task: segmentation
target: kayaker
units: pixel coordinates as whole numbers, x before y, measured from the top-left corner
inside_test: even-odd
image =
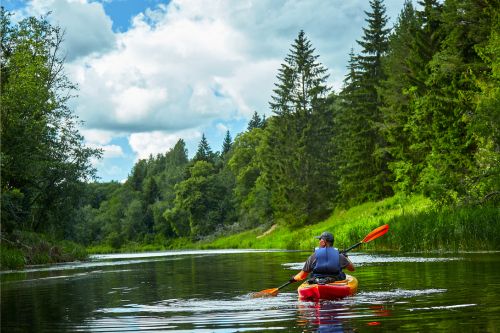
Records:
[[[319,247],[315,249],[315,251],[307,260],[299,273],[291,277],[290,282],[294,282],[304,280],[311,272],[311,278],[307,281],[310,283],[327,283],[340,280],[344,280],[346,276],[342,269],[345,268],[350,271],[354,271],[355,270],[354,266],[347,256],[339,252],[339,250],[333,247],[334,239],[333,235],[328,232],[323,232],[320,236],[314,237],[319,239]]]

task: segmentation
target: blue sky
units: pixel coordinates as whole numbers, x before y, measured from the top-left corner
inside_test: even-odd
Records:
[[[2,6],[15,13],[15,20],[32,15],[39,16],[51,11],[49,21],[65,29],[64,53],[66,57],[66,72],[71,81],[79,86],[78,96],[69,103],[84,125],[81,129],[87,145],[104,149],[103,158],[94,163],[101,181],[122,181],[128,176],[136,160],[168,151],[181,138],[185,140],[191,157],[194,153],[204,132],[214,152],[220,150],[225,133],[229,130],[233,138],[245,129],[254,111],[270,116],[268,105],[278,69],[299,31],[303,29],[315,48],[321,63],[329,69],[331,87],[338,92],[345,74],[348,55],[351,49],[359,50],[356,40],[361,37],[369,4],[368,0],[308,0],[296,1],[274,0],[98,0],[36,0],[30,1],[2,0]],[[392,25],[403,6],[404,0],[386,0],[387,15]]]

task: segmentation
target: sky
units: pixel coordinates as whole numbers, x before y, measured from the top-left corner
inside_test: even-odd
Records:
[[[66,58],[65,69],[67,77],[78,86],[77,96],[68,103],[83,123],[80,129],[86,145],[103,149],[102,159],[93,160],[100,181],[125,181],[137,160],[167,152],[181,137],[186,143],[189,157],[193,156],[204,133],[213,151],[220,151],[227,130],[233,138],[245,130],[253,113],[270,116],[269,104],[278,71],[300,30],[304,31],[319,57],[318,61],[328,69],[330,87],[337,92],[341,89],[350,51],[359,52],[360,48],[356,41],[362,38],[366,15],[370,8],[368,0],[34,0],[30,1],[2,0],[2,6],[14,13],[14,21],[29,16],[40,16],[49,13],[48,21],[65,29],[65,38],[62,50]],[[404,5],[404,0],[385,0],[386,14],[389,19],[388,27],[392,27]]]

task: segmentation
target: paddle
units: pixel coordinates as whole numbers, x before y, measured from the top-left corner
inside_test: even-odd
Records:
[[[276,288],[273,288],[260,291],[252,294],[252,298],[269,297],[277,296],[277,295],[279,291],[280,290],[285,287],[294,282],[290,281]]]
[[[388,223],[384,225],[379,227],[370,232],[363,240],[345,250],[340,252],[344,254],[353,249],[365,243],[367,243],[387,233],[389,227]],[[252,298],[263,297],[268,297],[277,296],[278,292],[283,288],[294,282],[290,281],[278,287],[264,290],[252,294]]]

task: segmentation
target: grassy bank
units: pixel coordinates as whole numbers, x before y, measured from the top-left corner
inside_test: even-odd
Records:
[[[182,249],[214,249],[237,248],[311,250],[318,244],[314,237],[324,231],[331,231],[335,236],[335,246],[342,249],[358,242],[376,227],[386,223],[391,226],[388,233],[372,242],[363,245],[362,250],[392,250],[408,252],[417,251],[467,251],[500,250],[500,208],[492,206],[478,207],[468,207],[439,210],[433,207],[429,199],[418,196],[406,198],[397,196],[378,202],[366,203],[347,210],[337,210],[326,220],[316,224],[296,229],[291,229],[285,226],[277,225],[267,232],[260,228],[218,238],[214,240],[194,243],[185,238],[177,239],[159,239],[153,244],[129,243],[117,249],[107,245],[99,245],[85,249],[79,245],[66,241],[53,241],[45,236],[32,233],[18,233],[8,239],[1,238],[1,269],[21,268],[27,265],[53,263],[86,259],[88,254],[100,253],[137,252]]]
[[[390,224],[390,229],[387,234],[370,243],[363,245],[362,250],[389,250],[410,252],[425,251],[467,251],[500,250],[500,209],[494,206],[439,209],[434,208],[430,200],[420,196],[406,197],[396,196],[382,201],[366,203],[347,210],[337,210],[326,220],[313,225],[292,229],[282,225],[277,225],[267,232],[260,228],[217,238],[215,240],[192,243],[187,239],[163,240],[153,244],[128,243],[119,250],[103,244],[87,249],[89,253],[135,252],[180,249],[213,249],[236,248],[310,250],[317,246],[317,241],[313,237],[327,230],[335,234],[335,247],[345,248],[358,242],[375,228],[383,224]]]
[[[363,245],[363,250],[437,251],[461,251],[500,250],[500,208],[491,206],[489,207],[459,208],[438,210],[432,207],[431,201],[420,196],[408,198],[396,196],[376,203],[368,203],[345,210],[337,210],[325,221],[298,229],[292,230],[283,226],[278,226],[269,234],[263,236],[261,230],[255,230],[220,238],[212,242],[198,244],[202,248],[224,248],[297,249],[310,250],[318,245],[314,237],[327,230],[335,234],[335,247],[345,248],[358,242],[372,230],[378,226],[386,223],[390,225],[390,230],[386,235],[370,243]]]
[[[0,247],[1,269],[3,270],[24,268],[27,265],[31,265],[46,264],[64,262],[79,260],[85,260],[88,256],[86,249],[82,246],[66,240],[56,241],[45,235],[28,232],[17,232],[13,235],[2,235]]]
[[[163,239],[151,244],[143,244],[134,242],[130,242],[125,244],[120,248],[115,248],[107,244],[103,244],[91,246],[86,249],[88,254],[99,254],[122,253],[147,252],[152,251],[172,250],[181,249],[197,249],[201,248],[199,244],[191,242],[188,238],[179,238],[177,239]]]

